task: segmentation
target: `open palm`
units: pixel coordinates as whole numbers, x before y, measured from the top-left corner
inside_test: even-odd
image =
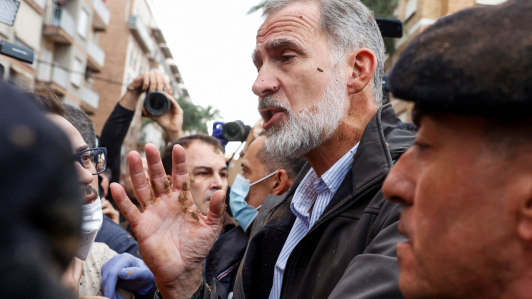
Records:
[[[194,205],[190,191],[190,182],[187,170],[185,154],[183,148],[178,145],[174,146],[173,155],[172,188],[168,181],[157,149],[154,145],[148,144],[145,149],[150,179],[145,178],[140,155],[134,151],[129,154],[129,169],[135,194],[143,209],[142,213],[133,205],[120,185],[114,183],[111,188],[114,197],[118,205],[135,232],[143,259],[154,275],[159,290],[173,297],[188,297],[194,293],[201,283],[201,263],[207,255],[219,234],[221,229],[224,210],[224,193],[220,190],[212,196],[210,203],[210,209],[207,216],[203,216]],[[169,298],[163,294],[163,298]]]

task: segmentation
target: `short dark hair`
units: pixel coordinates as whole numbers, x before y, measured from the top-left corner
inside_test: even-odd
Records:
[[[90,148],[96,148],[96,135],[94,126],[92,121],[86,113],[79,109],[67,104],[62,104],[65,113],[63,117],[67,119],[80,133],[87,144]]]
[[[65,111],[62,105],[60,100],[54,92],[48,89],[37,89],[33,91],[26,91],[31,97],[36,105],[45,111],[49,113],[55,114],[64,117]]]
[[[257,153],[257,157],[264,166],[266,173],[265,175],[271,173],[280,169],[284,169],[288,174],[289,178],[294,179],[299,173],[303,167],[306,162],[304,158],[300,157],[292,158],[282,157],[270,154],[266,149],[264,144],[261,149]]]
[[[506,118],[485,118],[486,122],[485,128],[486,140],[489,144],[489,147],[493,150],[504,155],[504,157],[512,157],[523,148],[523,146],[532,146],[532,118],[516,118],[512,119]]]
[[[219,140],[214,137],[208,135],[200,134],[194,134],[181,138],[177,140],[167,147],[165,149],[161,158],[166,174],[172,175],[172,151],[173,147],[177,144],[181,145],[185,149],[189,147],[192,142],[196,141],[200,141],[212,146],[215,150],[219,150],[223,154],[223,148]]]

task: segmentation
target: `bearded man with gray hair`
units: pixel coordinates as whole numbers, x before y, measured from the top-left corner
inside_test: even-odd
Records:
[[[358,0],[271,0],[266,2],[264,11],[265,21],[258,30],[253,60],[259,73],[252,89],[259,98],[259,111],[264,120],[267,150],[272,154],[287,157],[303,156],[308,162],[287,193],[281,196],[270,196],[264,202],[254,222],[246,252],[236,277],[233,298],[401,298],[398,286],[399,270],[396,259],[396,243],[406,240],[397,231],[400,209],[399,205],[385,201],[381,191],[382,182],[399,156],[414,142],[415,132],[405,130],[390,105],[381,106],[384,53],[383,41],[372,13]],[[224,209],[224,193],[219,191],[211,197],[208,216],[199,215],[191,199],[185,156],[182,147],[173,146],[173,187],[165,179],[158,151],[153,145],[146,145],[150,179],[147,183],[138,153],[129,153],[129,165],[136,196],[148,206],[142,214],[135,208],[119,185],[111,185],[114,198],[137,234],[144,260],[153,272],[162,298],[218,298],[217,290],[207,287],[213,283],[202,281],[201,264],[220,232]]]

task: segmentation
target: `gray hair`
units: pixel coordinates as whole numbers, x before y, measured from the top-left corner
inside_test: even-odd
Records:
[[[377,61],[377,67],[373,79],[372,86],[376,104],[379,105],[382,103],[382,79],[384,72],[385,49],[383,40],[379,29],[371,10],[366,7],[360,0],[268,0],[265,4],[263,15],[265,18],[291,4],[299,2],[316,3],[320,6],[321,24],[322,29],[326,34],[331,45],[331,50],[332,58],[339,62],[342,57],[356,49],[365,48],[369,48],[376,55]]]
[[[291,179],[295,179],[303,167],[306,162],[305,158],[299,157],[284,157],[270,153],[267,150],[266,146],[262,145],[264,146],[257,152],[257,157],[263,166],[264,164],[265,174],[263,175],[267,175],[276,171],[283,168]]]
[[[87,145],[91,148],[96,148],[96,135],[94,126],[92,121],[86,113],[79,109],[74,107],[67,104],[62,104],[65,111],[64,117],[79,131]]]

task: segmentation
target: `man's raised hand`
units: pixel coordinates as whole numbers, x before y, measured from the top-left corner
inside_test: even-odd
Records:
[[[167,179],[160,157],[158,149],[153,145],[147,144],[145,149],[149,173],[149,181],[145,176],[140,155],[136,152],[129,152],[129,169],[135,194],[143,209],[143,214],[138,210],[128,198],[122,186],[113,182],[111,186],[111,191],[116,202],[135,232],[143,259],[154,275],[157,286],[163,298],[189,298],[199,289],[202,280],[201,265],[203,260],[208,254],[221,230],[224,212],[224,201],[225,195],[223,191],[216,191],[210,201],[208,216],[203,216],[194,204],[190,190],[190,181],[187,168],[184,148],[178,145],[174,146],[172,156],[173,162],[172,185]]]

